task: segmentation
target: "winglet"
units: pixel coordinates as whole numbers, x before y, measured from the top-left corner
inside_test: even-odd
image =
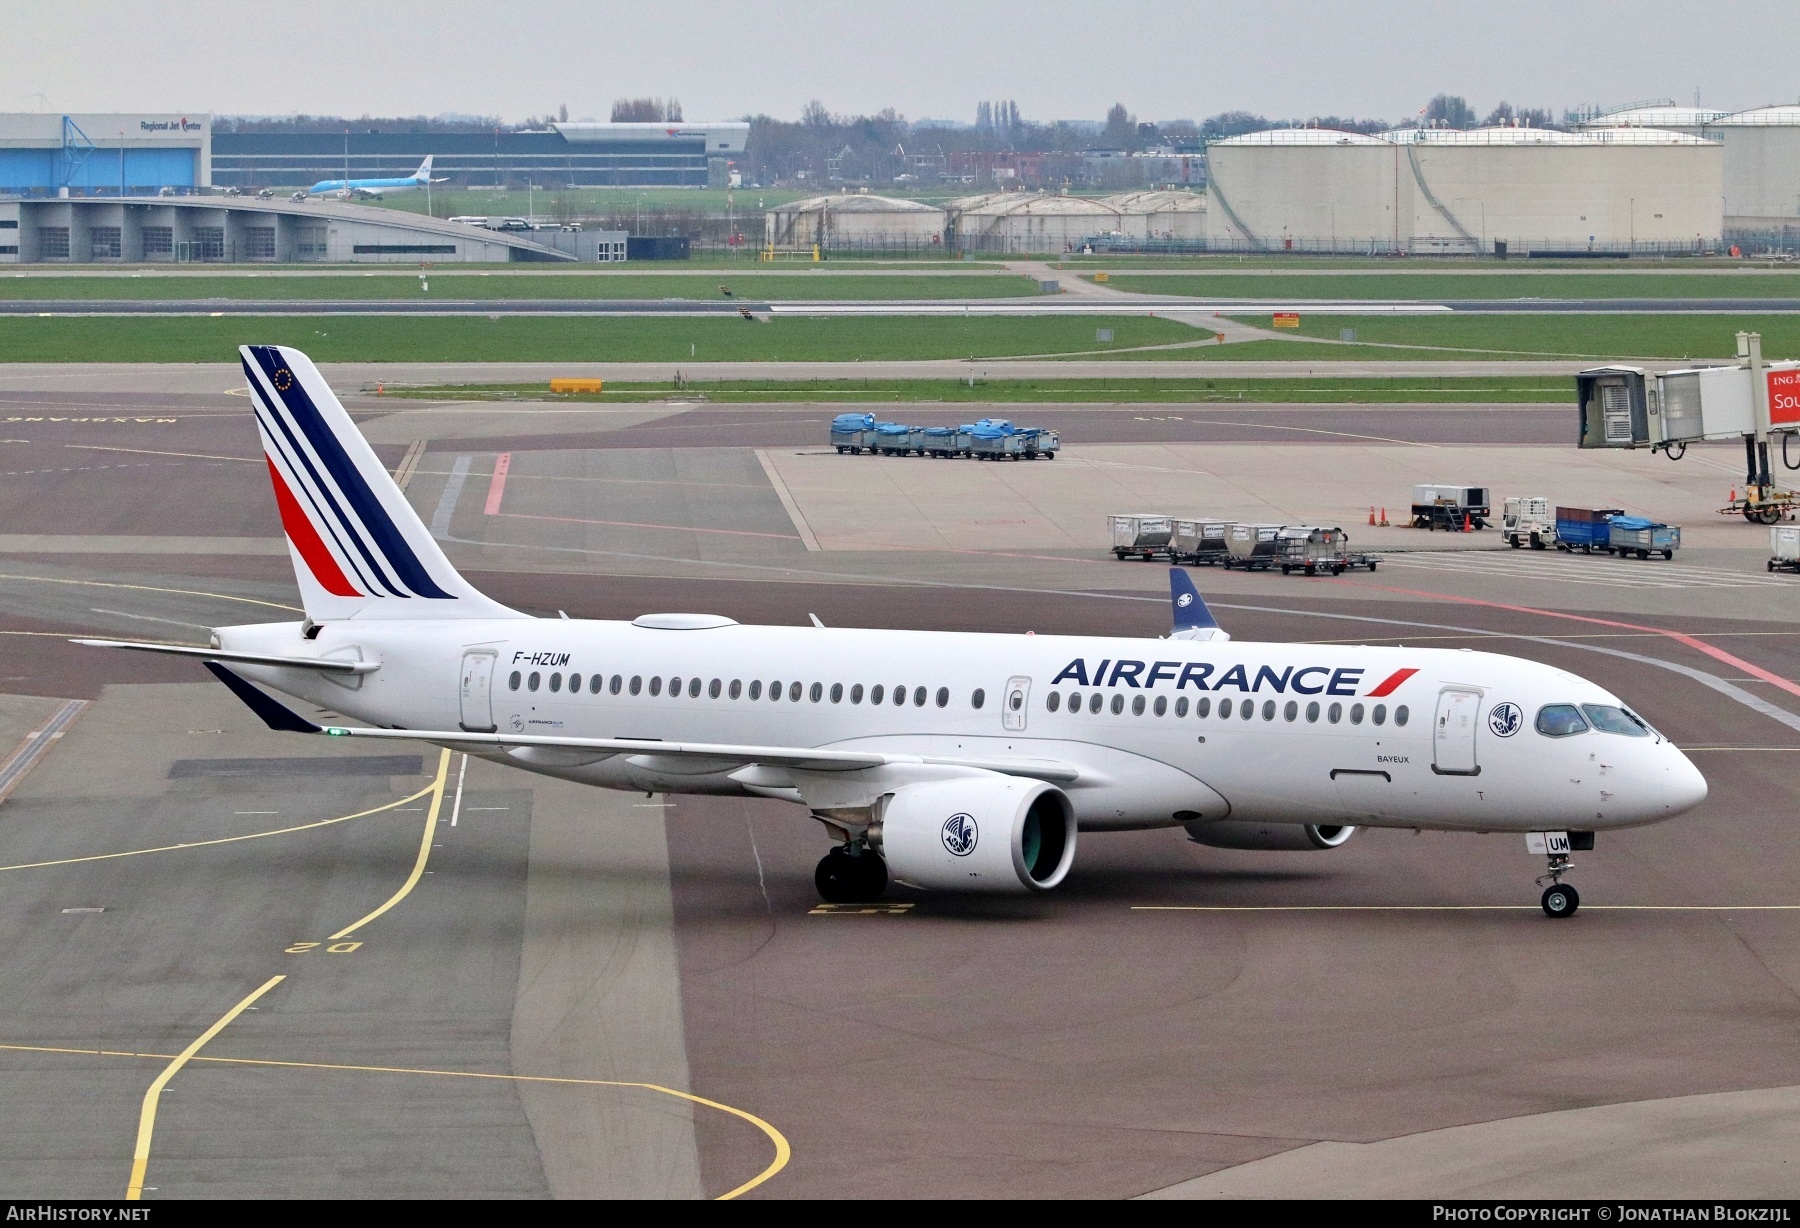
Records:
[[[1180,568],[1171,568],[1170,577],[1173,614],[1173,632],[1171,638],[1198,640],[1230,640],[1230,635],[1221,629],[1186,571]]]
[[[324,728],[298,715],[225,667],[213,661],[204,661],[204,665],[274,731],[318,734],[325,732]]]

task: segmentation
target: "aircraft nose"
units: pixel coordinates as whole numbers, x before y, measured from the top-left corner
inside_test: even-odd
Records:
[[[1694,764],[1679,750],[1671,746],[1667,748],[1673,757],[1665,772],[1664,791],[1666,812],[1672,815],[1682,813],[1700,805],[1708,797],[1709,788],[1705,778]]]

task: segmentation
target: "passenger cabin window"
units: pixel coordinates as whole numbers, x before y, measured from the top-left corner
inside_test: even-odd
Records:
[[[1052,691],[1046,695],[1046,710],[1053,713],[1059,710],[1061,701],[1060,692]]]
[[[808,697],[811,702],[816,703],[820,702],[823,697],[823,685],[818,682],[813,682],[808,691]]]
[[[1408,723],[1409,715],[1409,710],[1407,705],[1398,705],[1394,710],[1394,724],[1398,727],[1403,727]]]
[[[1538,712],[1535,724],[1538,732],[1547,737],[1558,738],[1576,735],[1587,731],[1589,726],[1576,706],[1572,704],[1552,704],[1542,707]]]
[[[558,672],[552,672],[549,677],[549,692],[556,693],[561,691],[562,675]]]
[[[870,703],[873,705],[879,705],[884,702],[885,690],[884,685],[878,684],[870,690]]]
[[[1189,703],[1185,697],[1180,697],[1175,700],[1174,711],[1176,718],[1186,717],[1188,711]]]
[[[601,693],[605,684],[605,679],[603,675],[597,673],[591,676],[589,686],[590,692],[597,695]]]
[[[654,697],[660,695],[663,683],[661,676],[653,676],[650,681],[649,686],[649,694]]]
[[[1330,723],[1335,724],[1340,722],[1343,712],[1343,706],[1339,703],[1333,702],[1329,707],[1327,714],[1327,718]]]
[[[763,683],[759,680],[752,680],[749,685],[748,692],[748,696],[749,700],[754,701],[761,698]]]
[[[736,700],[742,695],[742,685],[741,680],[733,679],[729,686],[729,699]]]
[[[537,692],[540,686],[541,676],[539,672],[534,671],[527,677],[527,689],[532,692]]]
[[[778,681],[771,681],[769,684],[769,697],[772,702],[777,702],[781,699],[783,687],[782,683]]]
[[[1164,716],[1168,707],[1168,701],[1166,696],[1158,696],[1155,701],[1154,708],[1154,714],[1158,717]]]
[[[1112,697],[1111,706],[1111,714],[1118,715],[1122,713],[1124,706],[1124,695],[1115,693]]]
[[[1649,729],[1644,723],[1628,711],[1616,706],[1593,704],[1582,704],[1581,709],[1592,728],[1600,731],[1634,737],[1649,737]]]
[[[508,682],[509,689],[515,691],[519,690],[522,682],[522,673],[516,670],[511,672]]]
[[[638,695],[642,688],[642,676],[633,676],[630,681],[629,686],[629,693],[633,696]]]
[[[925,706],[927,699],[927,688],[921,686],[914,688],[913,699],[914,706]]]
[[[1211,701],[1209,697],[1203,697],[1196,700],[1194,710],[1196,718],[1205,718],[1209,716],[1211,708]],[[1229,714],[1222,711],[1223,716]]]
[[[862,684],[855,684],[851,687],[850,694],[850,701],[854,704],[860,704],[864,696],[864,688]]]
[[[979,710],[984,706],[985,698],[985,691],[979,688],[973,691],[971,698],[971,704],[974,709]]]
[[[1219,715],[1221,719],[1226,719],[1230,718],[1233,712],[1233,700],[1229,698],[1223,698],[1219,704]]]
[[[1101,710],[1104,700],[1104,696],[1097,691],[1089,696],[1088,710],[1090,714],[1098,714]]]
[[[937,691],[935,697],[935,703],[938,708],[942,709],[948,706],[950,695],[948,688],[940,687]]]
[[[844,695],[844,686],[840,683],[835,683],[831,686],[830,693],[830,701],[834,704],[841,703]]]
[[[790,684],[788,697],[791,702],[799,702],[802,695],[802,684],[797,681]]]
[[[716,699],[720,697],[722,692],[723,686],[722,680],[716,678],[710,681],[708,688],[708,692],[709,698]]]
[[[614,695],[619,694],[622,688],[622,675],[615,675],[610,679],[609,686],[609,692]],[[635,693],[635,685],[632,692]]]
[[[1352,725],[1361,725],[1364,715],[1364,706],[1359,703],[1351,705],[1349,712],[1349,720]]]
[[[903,684],[895,687],[892,692],[892,701],[895,706],[903,706],[906,702],[906,688]]]
[[[689,680],[688,694],[690,698],[698,698],[702,687],[702,682],[700,678],[695,677]],[[716,696],[717,681],[714,684],[714,695]]]
[[[1385,724],[1387,713],[1387,707],[1383,704],[1376,704],[1373,708],[1371,714],[1372,723],[1377,726]]]

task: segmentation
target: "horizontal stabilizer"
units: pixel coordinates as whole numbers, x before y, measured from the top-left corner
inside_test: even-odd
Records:
[[[272,730],[285,732],[318,733],[325,732],[322,727],[298,715],[222,665],[208,660],[205,665]]]
[[[317,672],[359,675],[373,673],[380,668],[379,663],[350,660],[295,657],[234,651],[197,646],[82,638],[69,641],[84,646],[126,649],[241,664],[303,669]]]

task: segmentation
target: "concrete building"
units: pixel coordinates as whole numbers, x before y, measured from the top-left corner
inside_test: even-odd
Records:
[[[1588,131],[1628,127],[1648,127],[1694,134],[1723,144],[1724,236],[1733,243],[1790,249],[1800,246],[1800,106],[1781,105],[1730,113],[1674,107],[1635,108],[1608,113],[1588,122]]]
[[[765,212],[765,249],[776,251],[830,250],[915,250],[943,245],[946,219],[945,209],[913,201],[863,193],[844,193],[812,197],[780,206]]]
[[[40,198],[0,197],[0,263],[306,263],[447,263],[577,259],[576,245],[565,252],[525,234],[506,233],[370,206],[332,201],[273,201],[213,196]],[[612,244],[600,255],[598,234],[593,259],[613,259]]]
[[[211,183],[211,116],[203,114],[130,114],[116,113],[54,114],[0,113],[0,193],[39,196],[156,194],[165,189],[184,193]]]
[[[1276,129],[1218,141],[1209,146],[1208,246],[1226,250],[1354,251],[1435,254],[1655,251],[1696,250],[1718,244],[1724,225],[1723,159],[1720,143],[1685,133],[1657,129],[1621,128],[1570,133],[1506,126],[1468,131],[1433,129],[1402,130],[1374,136],[1319,129]]]
[[[303,187],[324,179],[397,177],[411,174],[427,154],[434,157],[434,173],[461,187],[578,186],[727,186],[730,163],[744,151],[749,132],[748,122],[696,123],[692,124],[567,122],[536,130],[481,132],[384,131],[316,132],[221,132],[212,138],[212,181],[223,188]]]

